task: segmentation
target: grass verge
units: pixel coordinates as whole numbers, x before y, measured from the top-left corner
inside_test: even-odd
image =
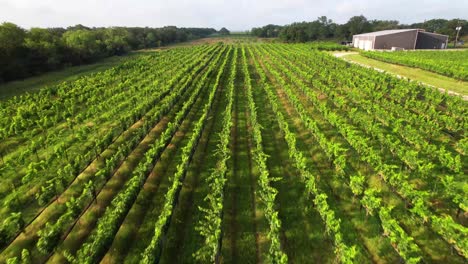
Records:
[[[417,68],[410,67],[393,64],[380,61],[364,57],[360,54],[348,54],[341,57],[347,60],[383,70],[387,72],[401,76],[440,88],[455,92],[464,95],[468,95],[468,83],[463,81],[456,80],[452,78],[444,76],[424,70]]]

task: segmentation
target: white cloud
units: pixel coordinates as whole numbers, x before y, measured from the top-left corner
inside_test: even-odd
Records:
[[[277,24],[286,24],[298,21],[313,21],[319,16],[324,15],[339,23],[345,23],[351,16],[364,14],[368,19],[393,19],[405,23],[411,23],[433,18],[467,18],[468,0],[453,0],[448,5],[446,1],[438,0],[396,0],[392,1],[374,0],[356,0],[352,1],[340,0],[259,0],[255,1],[249,0],[230,1],[224,0],[87,0],[0,0],[0,21],[10,21],[27,28],[34,26],[47,27],[59,26],[64,27],[80,23],[89,26],[143,26],[158,27],[166,25],[208,27],[218,28],[225,26],[232,30],[244,30],[270,23]]]

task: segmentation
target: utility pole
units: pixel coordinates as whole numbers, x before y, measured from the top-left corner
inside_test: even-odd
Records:
[[[461,26],[457,26],[456,28],[457,32],[455,41],[454,48],[455,48],[458,42],[459,33],[462,28]]]

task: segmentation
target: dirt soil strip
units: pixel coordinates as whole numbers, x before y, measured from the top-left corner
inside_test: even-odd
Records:
[[[186,133],[179,132],[186,126],[182,124],[180,129],[175,135],[168,147],[161,155],[160,159],[157,160],[153,169],[147,179],[140,194],[139,194],[135,203],[130,210],[115,237],[113,243],[104,257],[101,263],[115,263],[125,256],[130,249],[126,243],[120,243],[123,239],[129,242],[135,240],[137,235],[138,230],[145,218],[146,213],[154,209],[154,204],[151,204],[151,195],[154,195],[159,190],[162,179],[166,174],[168,167],[166,166],[159,171],[158,166],[161,162],[162,158],[168,151],[172,153],[176,151],[175,145],[177,145],[174,141],[183,137]],[[181,99],[182,103],[190,95],[190,88]],[[206,91],[203,90],[199,98],[202,98]],[[197,100],[196,104],[201,101]]]
[[[103,187],[96,198],[97,202],[88,204],[89,205],[76,220],[74,224],[65,235],[55,254],[48,260],[59,262],[63,262],[61,251],[66,249],[71,250],[76,250],[85,240],[96,224],[98,219],[103,213],[114,197],[122,188],[130,175],[131,170],[137,165],[141,157],[149,148],[151,144],[163,130],[166,125],[169,121],[167,118],[163,118],[148,134],[132,152]]]
[[[36,238],[36,231],[46,224],[54,215],[55,212],[61,204],[65,203],[77,194],[72,188],[74,186],[78,184],[83,183],[96,173],[98,167],[99,167],[98,163],[102,162],[103,158],[111,152],[112,145],[116,143],[119,139],[123,139],[130,136],[131,132],[139,128],[143,124],[143,120],[141,118],[127,130],[113,140],[113,142],[83,169],[57,198],[52,200],[38,212],[36,216],[28,223],[22,232],[17,234],[17,235],[7,247],[0,253],[3,255],[10,255],[9,251],[18,244],[18,246],[30,243]],[[105,185],[106,181],[103,185]]]
[[[10,250],[12,246],[18,243],[23,244],[33,242],[30,240],[35,240],[36,232],[34,232],[46,224],[54,215],[54,213],[59,205],[66,203],[70,198],[75,196],[77,193],[71,189],[75,185],[86,181],[90,177],[94,175],[98,169],[100,161],[101,162],[105,160],[103,158],[110,154],[112,146],[118,141],[130,136],[131,132],[141,127],[143,123],[144,116],[126,130],[122,131],[120,135],[116,136],[109,145],[84,167],[70,183],[66,186],[64,191],[59,196],[52,200],[38,211],[36,215],[27,223],[23,231],[16,234],[16,236],[9,242],[7,246],[0,251],[0,254],[9,254],[8,250]],[[109,179],[107,179],[103,184],[102,189]],[[123,160],[117,167],[118,169],[122,164]],[[163,96],[160,100],[164,98]]]

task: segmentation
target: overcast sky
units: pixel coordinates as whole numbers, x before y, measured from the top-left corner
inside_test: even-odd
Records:
[[[26,28],[35,27],[65,27],[77,24],[82,24],[88,26],[140,26],[159,27],[167,25],[173,25],[183,27],[213,27],[218,29],[224,26],[233,31],[247,30],[255,26],[262,26],[270,23],[282,25],[300,21],[313,21],[319,16],[324,15],[339,23],[345,23],[351,16],[364,14],[368,19],[394,19],[404,23],[422,22],[426,19],[439,18],[459,18],[468,19],[468,0],[374,0],[251,0],[228,1],[224,0],[149,0],[0,0],[0,22],[12,22]]]

